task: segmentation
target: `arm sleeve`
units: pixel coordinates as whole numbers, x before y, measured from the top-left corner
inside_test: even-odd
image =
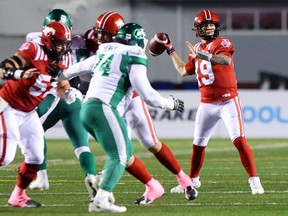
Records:
[[[91,73],[91,70],[94,64],[96,59],[96,55],[94,55],[82,61],[71,66],[67,69],[62,72],[58,77],[58,80],[62,80],[69,79],[69,80],[77,76],[83,75],[89,73]]]
[[[152,87],[147,77],[147,70],[145,66],[139,64],[135,64],[131,66],[131,69],[129,74],[129,78],[132,85],[141,98],[149,105],[153,107],[165,109],[167,108],[169,101],[168,99],[163,97],[154,89]]]

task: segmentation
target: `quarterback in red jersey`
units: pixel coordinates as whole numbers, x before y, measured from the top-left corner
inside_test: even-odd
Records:
[[[42,125],[35,109],[44,98],[49,91],[55,91],[58,86],[54,78],[57,77],[56,68],[67,68],[72,62],[72,57],[67,53],[71,39],[71,30],[66,26],[58,22],[52,22],[43,29],[42,34],[42,44],[40,45],[33,42],[27,42],[23,44],[13,56],[2,61],[0,65],[0,72],[4,78],[8,79],[0,91],[0,115],[1,119],[0,126],[0,166],[5,166],[12,162],[14,158],[18,144],[25,159],[21,164],[18,171],[18,178],[14,189],[7,204],[18,207],[38,207],[42,205],[26,196],[26,189],[31,182],[35,177],[44,158],[44,145],[43,141],[44,133]],[[31,69],[25,72],[23,77],[28,79],[19,79],[23,74],[23,69]],[[35,69],[39,73],[31,74]],[[65,85],[60,88],[66,89]],[[31,76],[29,79],[29,72]]]
[[[201,102],[196,115],[193,147],[190,170],[190,176],[196,188],[200,188],[201,184],[199,174],[204,161],[205,153],[205,149],[219,120],[222,119],[229,133],[231,140],[238,151],[241,159],[242,164],[246,171],[249,177],[248,182],[251,188],[252,194],[263,194],[264,190],[258,177],[256,171],[253,154],[245,138],[241,108],[237,88],[237,83],[235,74],[233,58],[234,50],[232,42],[227,38],[223,37],[219,37],[220,25],[220,20],[216,13],[210,10],[203,10],[196,15],[194,22],[194,29],[196,36],[201,38],[202,41],[193,46],[191,43],[187,42],[186,43],[190,51],[188,59],[186,63],[180,58],[173,47],[171,39],[167,35],[168,39],[168,43],[162,43],[170,57],[177,71],[183,76],[196,74],[198,85],[201,95]],[[171,189],[171,193],[181,193],[183,190],[180,185]]]

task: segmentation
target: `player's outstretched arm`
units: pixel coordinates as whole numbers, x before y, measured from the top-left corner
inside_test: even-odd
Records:
[[[0,78],[4,79],[5,80],[17,80],[23,78],[29,78],[33,76],[38,73],[37,69],[33,68],[27,69],[29,70],[24,70],[24,69],[26,66],[27,62],[25,58],[19,53],[17,52],[11,57],[4,60],[0,63]]]
[[[166,109],[171,110],[176,110],[182,112],[184,111],[184,103],[182,100],[172,97],[174,96],[170,96],[167,98],[163,97],[154,89],[152,87],[147,77],[147,73],[146,68],[144,65],[136,64],[131,66],[131,69],[129,74],[129,78],[132,85],[142,99],[149,105],[158,108]]]
[[[69,80],[77,76],[83,75],[89,73],[91,73],[92,68],[95,62],[95,60],[96,56],[94,55],[90,57],[69,67],[69,68],[65,70],[61,73],[58,76],[57,80]]]

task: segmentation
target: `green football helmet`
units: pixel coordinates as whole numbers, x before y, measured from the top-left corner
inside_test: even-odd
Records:
[[[51,11],[47,15],[44,20],[43,25],[44,26],[48,25],[49,23],[53,21],[57,21],[62,23],[69,27],[71,30],[73,26],[72,21],[70,15],[63,10],[61,9],[55,9]]]
[[[146,37],[146,35],[145,31],[143,27],[136,23],[128,23],[124,25],[119,29],[115,38],[118,39],[128,45],[137,45],[145,49],[146,45],[148,41]]]

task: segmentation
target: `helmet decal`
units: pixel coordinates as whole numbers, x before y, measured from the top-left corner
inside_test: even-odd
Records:
[[[208,20],[212,20],[211,11],[209,10],[204,10],[205,19]]]
[[[123,19],[119,18],[115,23],[116,25],[119,29],[125,24]]]
[[[42,31],[44,35],[48,37],[52,35],[55,35],[56,30],[52,27],[44,26],[43,31]]]
[[[146,35],[145,30],[142,28],[138,29],[137,28],[135,32],[134,35],[135,33],[135,38],[140,39],[144,39]]]

